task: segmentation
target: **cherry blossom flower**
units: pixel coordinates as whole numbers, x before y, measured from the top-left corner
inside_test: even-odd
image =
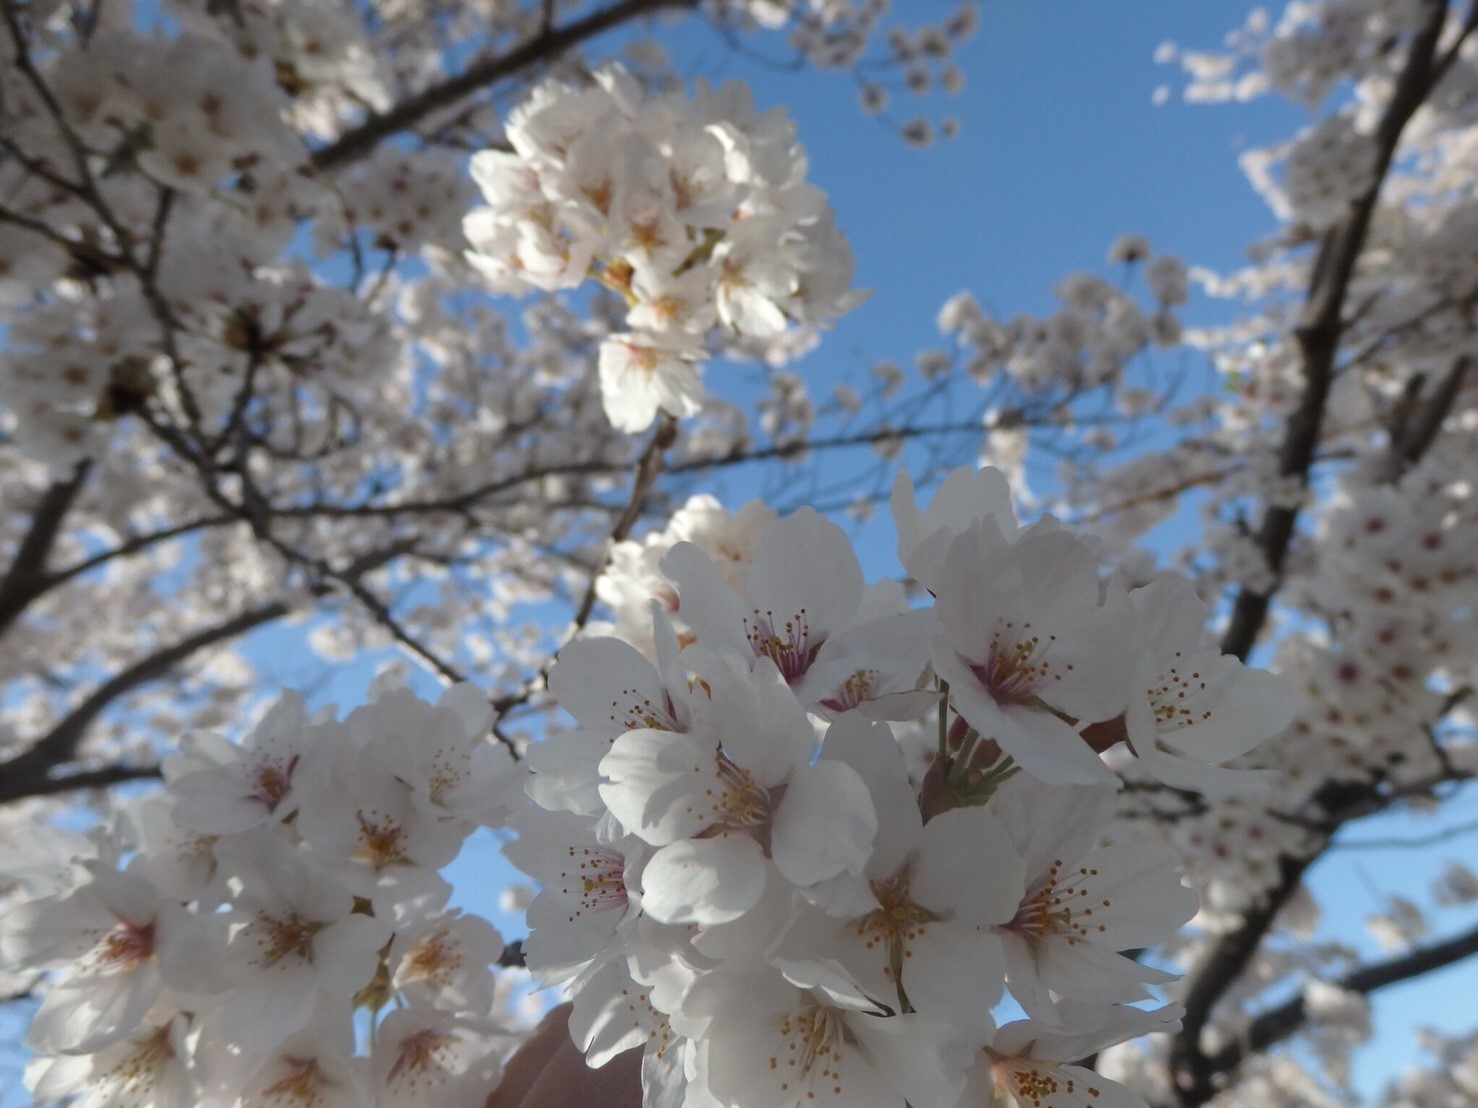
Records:
[[[634,434],[646,429],[660,410],[680,417],[691,416],[699,410],[703,393],[695,366],[699,352],[696,347],[667,339],[660,342],[651,336],[633,333],[613,336],[602,343],[599,358],[599,373],[606,410],[614,427]]]
[[[762,1103],[780,1108],[816,1104],[901,1108],[906,1104],[949,1104],[956,1098],[965,1057],[963,1045],[943,1023],[922,1015],[886,1015],[861,995],[828,989],[796,987],[772,970],[734,967],[709,974],[696,984],[683,1004],[684,1017],[709,1023],[701,1041],[705,1050],[708,1088],[720,1103]]]
[[[1181,1010],[1171,1006],[1152,1011],[1123,1007],[1111,1008],[1083,1007],[1071,1009],[1067,1028],[1058,1030],[1027,1019],[1007,1024],[1000,1028],[969,1070],[966,1088],[956,1108],[979,1105],[1006,1108],[1145,1108],[1145,1099],[1120,1084],[1073,1062],[1120,1041],[1155,1032],[1172,1032],[1179,1029]]]
[[[7,915],[0,933],[0,955],[8,963],[39,969],[68,967],[71,971],[63,982],[52,987],[32,1021],[27,1040],[37,1051],[89,1053],[129,1035],[160,996],[163,985],[161,964],[167,961],[175,944],[187,941],[190,921],[140,877],[94,864],[89,880],[70,893],[24,903]]]
[[[322,1003],[307,1026],[291,1035],[272,1051],[240,1056],[230,1075],[221,1082],[225,1096],[241,1090],[235,1103],[244,1108],[273,1108],[277,1106],[343,1108],[365,1103],[369,1096],[364,1061],[353,1057],[353,1038],[346,1012],[336,1009],[335,1002]]]
[[[1247,668],[1214,646],[1202,645],[1208,609],[1186,582],[1166,577],[1129,593],[1142,646],[1134,685],[1145,687],[1144,696],[1131,696],[1125,718],[1126,733],[1140,766],[1172,787],[1203,791],[1236,789],[1245,772],[1211,768],[1239,756],[1283,730],[1292,720],[1296,704],[1284,685],[1272,674]]]
[[[1061,529],[1033,529],[1010,543],[992,521],[980,521],[950,544],[940,577],[936,610],[941,618],[934,640],[933,663],[938,676],[949,683],[951,704],[980,735],[994,740],[1030,774],[1058,784],[1088,784],[1113,780],[1113,775],[1079,734],[1077,726],[1110,718],[1123,711],[1133,654],[1115,649],[1114,643],[1133,632],[1133,613],[1123,591],[1099,584],[1093,552],[1081,539]]]
[[[689,663],[708,696],[693,703],[694,723],[689,733],[637,730],[618,738],[600,765],[609,783],[601,786],[602,797],[626,830],[658,848],[643,871],[644,911],[665,922],[720,923],[737,919],[757,903],[765,887],[768,858],[790,882],[806,886],[844,873],[861,871],[878,825],[865,786],[851,768],[836,762],[811,764],[815,733],[774,662],[762,656],[751,673],[741,662],[689,647]]]
[[[617,935],[622,924],[640,910],[640,864],[648,850],[634,835],[607,844],[597,838],[594,820],[571,813],[533,809],[514,822],[520,838],[504,847],[505,854],[524,872],[540,881],[543,886],[525,912],[531,932],[523,947],[528,968],[544,981],[560,981],[582,970],[592,962],[622,948]]]
[[[350,996],[370,982],[379,960],[379,950],[390,937],[390,924],[356,910],[355,897],[333,874],[314,865],[277,840],[263,837],[235,840],[236,863],[247,875],[240,894],[220,921],[229,930],[225,948],[202,949],[197,957],[206,983],[228,989],[222,997],[221,1034],[244,1049],[258,1051],[274,1047],[308,1024],[321,995]]]
[[[791,124],[779,110],[756,114],[748,94],[733,83],[715,91],[703,85],[692,105],[676,95],[649,96],[627,71],[610,65],[584,87],[552,82],[540,86],[511,114],[506,131],[514,152],[482,151],[473,158],[473,174],[489,203],[464,219],[469,261],[497,290],[573,288],[592,276],[627,300],[627,330],[601,342],[599,376],[606,415],[619,431],[640,432],[662,411],[681,418],[698,412],[704,396],[697,369],[705,357],[703,339],[717,324],[720,340],[750,343],[779,354],[793,323],[814,324],[853,306],[851,252],[818,189],[804,182],[805,163]]]
[[[120,1108],[143,1103],[160,1108],[192,1108],[201,1103],[200,1092],[191,1072],[190,1027],[188,1017],[162,1009],[155,1018],[147,1018],[126,1036],[92,1053],[58,1055],[33,1059],[26,1067],[25,1082],[37,1104],[58,1102],[70,1096],[79,1108]]]
[[[479,1108],[485,1102],[488,1090],[496,1086],[498,1073],[497,1050],[498,1028],[486,1021],[468,1018],[448,1019],[443,1012],[414,1004],[390,1013],[380,1024],[371,1061],[376,1092],[375,1104],[391,1108],[403,1108],[430,1103],[457,1108]]]
[[[981,520],[992,519],[1005,537],[1014,537],[1017,528],[1009,487],[1004,475],[994,467],[977,470],[963,467],[950,471],[935,491],[927,508],[921,512],[918,508],[912,479],[905,470],[900,470],[891,493],[890,504],[898,536],[898,558],[910,575],[932,592],[936,592],[947,552],[954,539]]]
[[[315,738],[301,696],[285,691],[243,743],[237,744],[201,731],[183,738],[180,751],[165,758],[164,773],[177,800],[176,817],[186,825],[210,833],[243,832],[271,820],[283,820],[297,809],[297,798],[292,789],[299,769]]]
[[[504,949],[504,940],[486,919],[452,910],[395,934],[387,959],[395,968],[391,983],[400,995],[447,1011],[468,1013],[491,1012],[494,1006],[495,984],[491,967],[498,964]]]
[[[1006,976],[1012,993],[1031,1017],[1049,1027],[1059,1018],[1048,993],[1073,1002],[1107,1004],[1146,999],[1145,984],[1163,984],[1175,977],[1121,955],[1120,951],[1148,947],[1167,939],[1196,913],[1199,899],[1175,877],[1175,853],[1157,840],[1129,840],[1105,846],[1093,842],[1113,820],[1114,791],[1108,788],[1054,787],[1023,777],[1007,782],[992,800],[991,808],[1000,818],[1003,832],[1020,852],[1025,864],[1025,893],[1010,919],[995,927],[1005,951]]]
[[[862,574],[848,539],[838,526],[805,508],[763,528],[745,577],[743,598],[727,585],[713,560],[691,543],[678,543],[662,560],[662,570],[675,585],[679,595],[678,616],[692,628],[701,643],[713,649],[746,653],[757,659],[768,659],[793,687],[800,686],[830,636],[856,621],[865,595]]]

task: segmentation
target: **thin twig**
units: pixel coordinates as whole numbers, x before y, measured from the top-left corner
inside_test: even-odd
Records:
[[[678,430],[676,418],[665,413],[660,416],[658,425],[636,463],[632,486],[626,504],[609,533],[604,554],[591,574],[584,593],[563,639],[564,644],[570,642],[580,633],[588,622],[598,595],[598,585],[616,545],[628,537],[643,508],[651,489],[664,469],[665,453],[676,441]],[[554,661],[553,656],[535,676],[517,690],[493,701],[495,714],[500,718],[516,707],[525,703],[547,687],[548,675]]]

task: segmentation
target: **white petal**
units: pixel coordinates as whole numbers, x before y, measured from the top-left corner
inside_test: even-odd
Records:
[[[713,821],[708,805],[703,803],[704,790],[718,781],[716,748],[691,735],[660,731],[638,730],[620,736],[600,763],[600,770],[610,781],[600,786],[600,796],[627,831],[654,845],[663,845],[696,835]]]
[[[808,886],[844,873],[861,873],[868,860],[879,825],[868,788],[856,770],[838,761],[819,761],[794,775],[772,822],[772,855],[779,871],[795,885]]]
[[[920,905],[968,923],[989,926],[1011,921],[1026,889],[1024,865],[1001,821],[984,807],[948,810],[926,823],[910,880],[910,896]]]
[[[1004,966],[1000,939],[991,931],[958,921],[941,921],[924,925],[923,933],[907,942],[908,958],[904,965],[903,982],[907,997],[916,1010],[940,1019],[978,1039],[995,1030],[990,1010],[1000,998],[1004,984]]]
[[[652,918],[665,923],[719,924],[739,919],[759,901],[765,888],[765,861],[757,843],[744,836],[724,836],[707,840],[691,840],[668,845],[656,852],[643,873],[643,908]]]

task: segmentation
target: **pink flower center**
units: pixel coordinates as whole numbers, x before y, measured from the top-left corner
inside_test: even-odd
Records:
[[[328,925],[323,922],[307,920],[295,914],[282,917],[259,917],[257,929],[256,942],[260,952],[255,964],[262,966],[278,965],[291,958],[299,962],[311,961],[313,938]]]
[[[452,976],[461,967],[463,959],[459,946],[450,940],[448,932],[438,931],[417,943],[407,954],[399,975],[407,979],[433,982],[443,985],[450,984]]]
[[[756,657],[763,656],[771,659],[789,684],[793,684],[804,675],[820,650],[824,638],[820,636],[813,637],[806,610],[802,609],[789,618],[778,622],[773,612],[754,610],[752,619],[744,619],[746,636]]]
[[[1096,911],[1101,912],[1112,907],[1112,901],[1106,897],[1092,902],[1090,890],[1078,886],[1083,879],[1099,876],[1096,868],[1080,867],[1076,873],[1063,880],[1064,863],[1059,859],[1054,861],[1046,876],[1036,884],[1019,906],[1015,915],[1005,928],[1031,939],[1042,939],[1051,935],[1063,935],[1070,945],[1086,940],[1094,933],[1106,931],[1106,926],[1093,920]]]
[[[838,712],[847,711],[872,698],[874,685],[879,677],[878,671],[871,669],[858,669],[841,683],[831,696],[821,701],[822,706]]]
[[[628,903],[628,894],[624,879],[625,860],[623,855],[611,849],[593,846],[572,847],[567,850],[571,868],[560,872],[560,879],[565,883],[561,890],[566,895],[576,895],[579,907],[574,911],[577,916],[585,913],[613,909],[624,909]]]
[[[403,1079],[414,1084],[440,1070],[444,1070],[450,1062],[450,1047],[457,1042],[457,1036],[427,1028],[407,1037],[401,1044],[396,1060],[387,1074],[386,1083],[391,1086]]]
[[[283,1077],[262,1091],[262,1098],[266,1103],[299,1105],[305,1108],[311,1108],[324,1102],[326,1086],[331,1084],[320,1070],[316,1059],[285,1058],[289,1072]]]
[[[155,925],[153,921],[143,924],[138,924],[128,921],[120,921],[119,925],[107,934],[95,952],[95,958],[98,963],[121,968],[131,968],[151,958],[155,948]]]
[[[261,764],[257,771],[253,798],[262,804],[270,812],[274,811],[281,802],[290,788],[293,774],[299,762],[299,757],[295,755],[283,762],[279,760],[268,760]]]
[[[713,808],[718,818],[714,830],[757,829],[768,825],[772,815],[772,799],[768,791],[758,784],[748,771],[738,766],[720,753],[717,759],[717,773],[720,789]]]
[[[1043,685],[1052,680],[1061,680],[1061,674],[1054,672],[1054,666],[1047,656],[1056,640],[1056,635],[1048,635],[1046,641],[1032,632],[1030,623],[1025,623],[1018,629],[1013,621],[1008,621],[993,634],[984,661],[970,667],[994,701],[1001,705],[1024,704],[1031,700]]]
[[[144,1038],[131,1040],[136,1049],[125,1055],[110,1069],[106,1071],[101,1082],[94,1079],[95,1084],[114,1083],[120,1093],[146,1093],[152,1091],[165,1071],[177,1058],[170,1038],[170,1025],[167,1023],[155,1029]]]

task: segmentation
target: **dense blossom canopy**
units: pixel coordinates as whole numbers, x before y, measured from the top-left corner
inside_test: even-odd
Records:
[[[1240,157],[1278,226],[1234,273],[1206,272],[1130,232],[1107,250],[1115,276],[1065,275],[1048,314],[999,319],[963,290],[937,312],[943,346],[821,394],[792,362],[862,302],[847,241],[791,117],[738,82],[686,81],[659,16],[696,14],[738,47],[783,35],[795,61],[855,78],[863,110],[963,84],[954,50],[977,29],[971,2],[912,26],[878,0],[418,0],[402,3],[34,0],[5,6],[0,41],[0,674],[0,985],[33,1004],[24,1081],[37,1102],[88,1105],[484,1105],[530,1025],[529,979],[570,997],[569,1033],[591,1067],[633,1051],[647,1106],[1158,1106],[1340,1104],[1379,990],[1478,953],[1478,932],[1428,935],[1428,913],[1478,902],[1478,878],[1453,861],[1424,906],[1396,896],[1370,924],[1383,960],[1323,940],[1307,876],[1355,820],[1449,799],[1478,772],[1470,699],[1478,680],[1478,373],[1477,10],[1434,0],[1304,0],[1251,16],[1214,54],[1165,45],[1193,101],[1287,97],[1312,113],[1296,134]],[[888,502],[898,563],[876,580],[829,508],[724,503],[694,486],[724,467],[850,465],[870,451],[897,473],[836,483],[857,518]],[[384,666],[361,704],[343,711],[259,679],[247,634],[292,623],[321,659],[366,665],[391,646],[443,686]],[[511,889],[528,930],[505,936],[453,894],[446,867],[490,828],[531,887]],[[1450,1108],[1478,1096],[1472,1036],[1430,1034],[1421,1043],[1437,1062],[1391,1084],[1392,1108]],[[917,146],[956,127],[920,113],[890,136]],[[1166,351],[1206,367],[1207,385],[1155,370]],[[1216,327],[1186,322],[1199,295],[1226,300]],[[732,368],[762,366],[759,395]]]

